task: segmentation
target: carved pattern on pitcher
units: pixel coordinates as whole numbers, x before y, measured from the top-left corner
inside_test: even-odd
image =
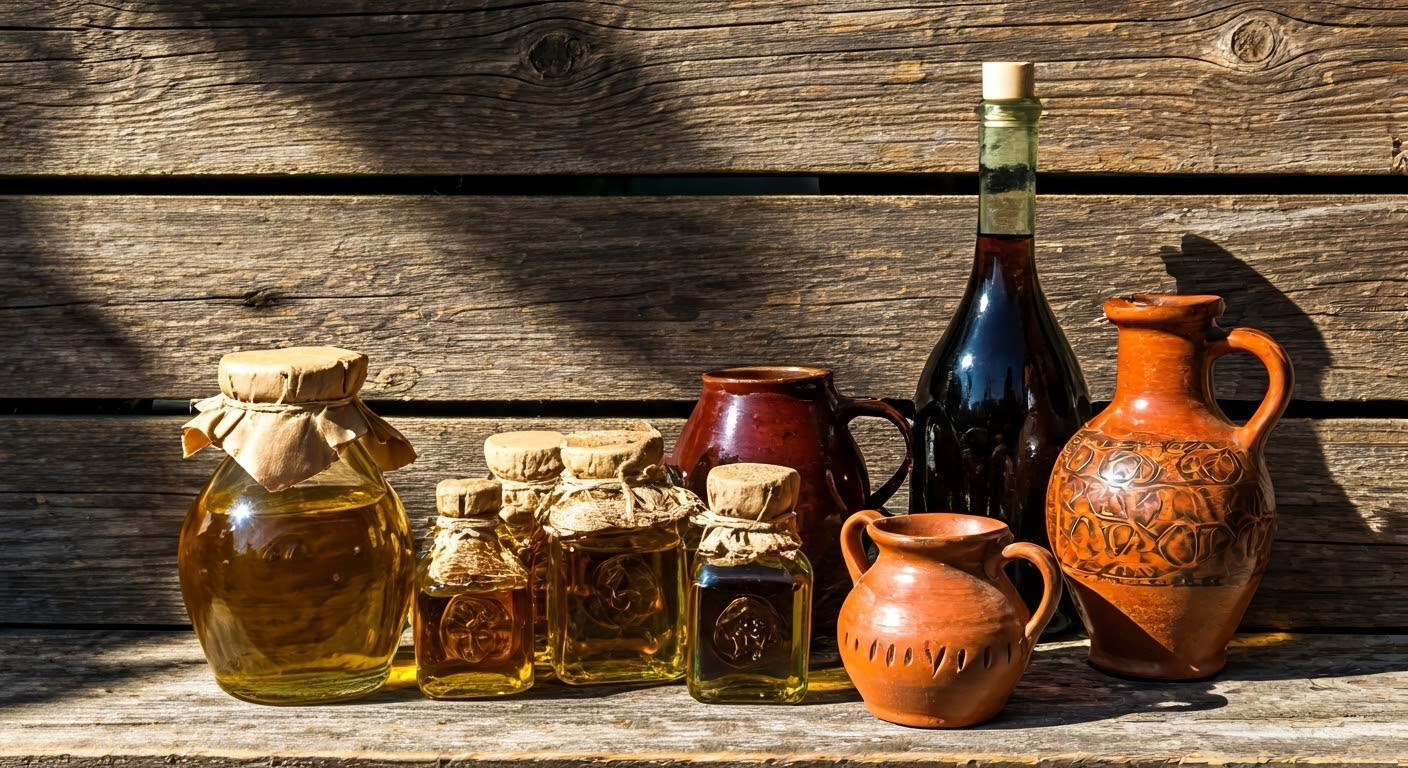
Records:
[[[1274,518],[1256,469],[1248,466],[1245,454],[1227,441],[1159,441],[1152,436],[1132,435],[1130,439],[1116,439],[1085,432],[1074,437],[1058,461],[1068,478],[1054,490],[1053,547],[1061,559],[1076,572],[1126,583],[1199,586],[1241,584],[1252,580],[1265,566],[1264,549],[1274,531]]]

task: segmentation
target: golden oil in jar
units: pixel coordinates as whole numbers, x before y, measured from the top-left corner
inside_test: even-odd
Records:
[[[295,347],[230,353],[221,358],[218,375],[221,394],[195,403],[199,414],[181,427],[186,457],[210,446],[228,454],[188,510],[180,535],[178,563],[182,595],[197,636],[219,686],[239,699],[268,704],[312,703],[352,698],[375,690],[387,679],[406,619],[415,564],[410,526],[403,506],[381,472],[405,466],[417,457],[407,440],[357,399],[369,365],[366,355],[333,347]]]
[[[683,675],[685,660],[685,555],[680,535],[679,520],[703,508],[696,496],[667,482],[663,465],[663,441],[657,430],[645,428],[566,434],[560,451],[564,469],[560,483],[545,506],[544,527],[548,534],[550,557],[548,600],[549,642],[554,672],[560,680],[573,685],[673,680]]]

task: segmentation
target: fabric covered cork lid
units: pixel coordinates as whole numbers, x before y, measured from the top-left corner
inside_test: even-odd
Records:
[[[221,391],[227,397],[244,402],[292,404],[344,400],[358,394],[367,374],[368,360],[365,354],[329,346],[313,346],[236,352],[224,355],[219,363],[218,376]]]
[[[436,489],[437,512],[440,516],[455,518],[496,517],[501,509],[502,490],[499,482],[483,479],[445,479],[438,483]]]
[[[576,432],[565,435],[561,447],[561,460],[567,471],[579,478],[609,479],[622,475],[635,475],[661,463],[664,457],[664,445],[662,435],[653,428],[649,430],[608,430]]]
[[[560,451],[564,435],[555,431],[540,430],[536,431],[516,431],[494,434],[485,440],[484,449],[485,461],[491,472],[498,477],[506,480],[529,483],[551,480],[561,474],[563,467]]]
[[[200,413],[181,427],[184,456],[188,457],[210,445],[222,449],[267,490],[278,492],[320,473],[338,460],[339,451],[356,440],[383,471],[395,469],[415,461],[416,453],[405,436],[376,415],[356,396],[367,376],[368,360],[364,354],[334,347],[295,347],[238,352],[224,355],[217,371],[221,394],[194,403]]]
[[[716,515],[744,520],[767,521],[793,512],[800,492],[800,474],[793,469],[775,465],[751,463],[739,463],[717,466],[710,470],[706,483],[710,510]]]

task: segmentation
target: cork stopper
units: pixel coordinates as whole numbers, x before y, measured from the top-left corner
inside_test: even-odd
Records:
[[[501,508],[502,490],[498,481],[479,479],[448,479],[438,482],[436,489],[437,514],[445,517],[460,518],[480,518],[497,516]]]
[[[538,431],[515,431],[495,434],[486,439],[484,446],[485,461],[489,469],[497,478],[518,482],[538,482],[550,480],[561,474],[563,467],[560,451],[564,436],[559,432],[542,430]]]
[[[1034,68],[1032,62],[982,62],[982,100],[1009,100],[1034,98]]]
[[[344,400],[357,394],[367,376],[368,358],[360,353],[331,346],[315,346],[243,351],[224,355],[219,363],[218,378],[221,391],[226,397],[243,402],[291,404]]]
[[[647,430],[609,430],[574,432],[566,435],[561,445],[561,460],[567,471],[579,478],[610,479],[622,474],[634,475],[661,463],[664,457],[663,439],[659,432],[651,428]]]
[[[800,474],[791,468],[774,465],[751,463],[739,463],[717,466],[710,471],[706,482],[710,509],[715,515],[746,520],[767,521],[794,511],[800,489]]]

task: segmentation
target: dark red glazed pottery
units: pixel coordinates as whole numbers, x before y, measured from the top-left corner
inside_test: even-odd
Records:
[[[816,601],[814,637],[830,638],[836,614],[849,588],[849,578],[838,547],[841,524],[854,511],[878,507],[894,494],[908,474],[912,437],[908,422],[897,409],[878,399],[845,397],[836,392],[829,369],[791,366],[758,366],[716,370],[703,375],[703,392],[679,438],[672,462],[682,473],[687,487],[704,497],[708,471],[718,465],[742,462],[768,463],[789,467],[799,472],[802,481],[797,510],[799,531],[815,572]],[[905,461],[882,486],[872,492],[865,463],[847,426],[860,415],[884,418],[896,425],[905,444]]]

